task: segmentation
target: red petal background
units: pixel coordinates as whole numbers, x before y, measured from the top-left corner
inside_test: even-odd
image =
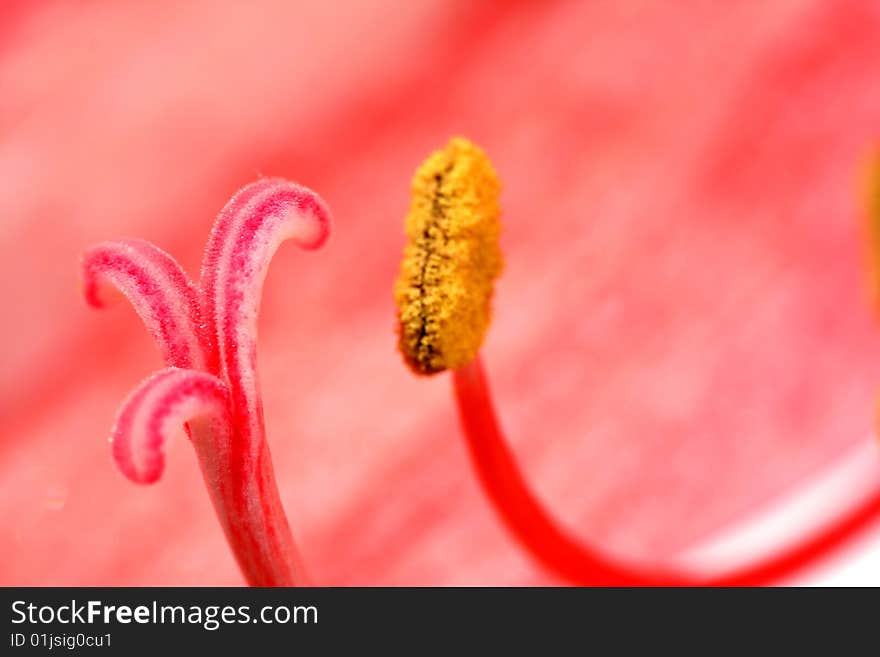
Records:
[[[288,177],[320,191],[335,212],[335,232],[327,249],[313,255],[284,247],[270,270],[261,319],[260,365],[268,431],[284,502],[314,581],[329,584],[556,584],[510,540],[481,496],[468,464],[446,378],[415,380],[394,351],[391,286],[396,273],[410,175],[424,155],[459,133],[486,147],[504,181],[506,259],[485,356],[507,432],[540,494],[579,535],[621,555],[644,560],[671,560],[817,476],[849,449],[869,444],[880,357],[861,270],[855,178],[860,158],[880,129],[880,6],[872,2],[480,3],[414,2],[10,3],[0,23],[0,281],[4,302],[0,338],[0,584],[240,584],[185,438],[172,448],[163,482],[135,488],[113,468],[106,440],[118,403],[161,362],[130,308],[89,311],[77,294],[77,256],[90,243],[125,236],[144,237],[173,253],[194,276],[214,215],[236,189],[262,174]]]

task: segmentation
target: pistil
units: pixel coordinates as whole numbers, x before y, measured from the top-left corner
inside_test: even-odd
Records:
[[[316,249],[324,243],[329,233],[330,213],[322,199],[312,191],[281,179],[263,179],[244,188],[230,200],[218,217],[206,251],[199,285],[193,283],[170,255],[144,241],[130,240],[101,244],[88,251],[82,259],[85,299],[96,307],[104,306],[108,288],[117,290],[129,299],[158,345],[168,367],[141,383],[123,404],[111,435],[114,459],[124,475],[136,483],[149,484],[159,480],[164,466],[164,445],[182,425],[192,441],[214,507],[233,552],[248,583],[258,586],[287,586],[304,583],[305,576],[278,492],[265,430],[256,363],[257,318],[262,287],[271,257],[284,239],[291,239],[304,249]]]

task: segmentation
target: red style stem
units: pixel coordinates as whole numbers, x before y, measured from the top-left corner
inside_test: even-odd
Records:
[[[164,443],[183,427],[193,443],[212,503],[237,561],[248,583],[257,586],[292,586],[306,581],[280,498],[266,437],[256,359],[257,322],[262,286],[272,257],[282,241],[290,239],[306,251],[318,248],[328,239],[330,213],[322,199],[312,191],[282,179],[264,178],[240,190],[219,213],[206,250],[200,281],[194,284],[171,256],[145,241],[125,240],[97,245],[84,254],[82,264],[85,299],[94,306],[103,307],[113,288],[128,298],[160,348],[167,367],[141,383],[124,402],[111,435],[114,460],[126,477],[138,484],[155,484],[164,469]]]

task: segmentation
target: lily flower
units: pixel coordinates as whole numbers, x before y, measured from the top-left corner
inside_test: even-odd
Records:
[[[863,507],[880,485],[874,410],[880,376],[880,343],[863,269],[862,205],[853,179],[880,126],[880,17],[872,2],[830,3],[399,3],[351,3],[343,15],[327,3],[39,3],[15,5],[0,24],[0,177],[3,181],[0,265],[5,304],[0,375],[0,583],[43,585],[242,584],[244,579],[183,439],[170,442],[161,483],[137,488],[112,465],[105,439],[118,405],[136,382],[166,365],[133,311],[91,312],[75,285],[78,254],[111,238],[137,236],[172,254],[194,281],[216,210],[250,180],[282,177],[318,191],[334,213],[334,238],[314,257],[281,249],[266,279],[258,323],[261,401],[278,496],[311,582],[330,585],[562,584],[571,581],[535,557],[502,522],[474,475],[446,375],[416,379],[395,353],[393,289],[413,169],[451,135],[465,134],[489,153],[500,178],[505,269],[495,286],[492,322],[479,349],[509,450],[536,500],[580,546],[591,546],[616,563],[713,575],[791,548]],[[782,582],[829,581],[838,562],[830,562]],[[798,507],[780,522],[774,512],[789,500]]]

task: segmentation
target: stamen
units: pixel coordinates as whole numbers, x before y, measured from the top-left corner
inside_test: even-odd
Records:
[[[419,170],[413,183],[413,201],[406,225],[409,240],[396,291],[400,318],[400,347],[408,364],[418,375],[453,368],[453,388],[462,427],[477,476],[489,500],[512,533],[531,554],[553,572],[578,585],[652,586],[732,585],[736,586],[766,584],[805,568],[880,516],[880,491],[800,543],[729,573],[703,578],[671,570],[641,567],[605,556],[599,550],[572,537],[539,502],[526,481],[496,419],[492,399],[477,351],[488,323],[488,304],[493,280],[500,270],[501,257],[497,250],[499,185],[484,154],[466,141],[458,139],[428,159]],[[880,157],[874,163],[868,197],[874,253],[880,255]]]
[[[869,278],[872,303],[876,311],[880,316],[880,145],[873,148],[866,159],[863,176],[863,196],[868,274]]]
[[[714,576],[698,576],[679,571],[644,567],[639,564],[615,559],[590,544],[578,541],[543,507],[528,485],[502,432],[495,414],[491,395],[479,357],[474,362],[453,372],[453,385],[461,423],[474,467],[484,491],[508,529],[535,558],[550,570],[571,583],[582,586],[757,586],[775,582],[804,570],[875,522],[880,515],[880,492],[876,492],[800,542],[760,558],[740,568]]]
[[[482,342],[490,320],[490,304],[494,280],[502,270],[502,258],[498,242],[500,230],[499,182],[490,162],[482,150],[463,138],[453,138],[446,147],[430,156],[417,171],[412,183],[412,201],[405,225],[408,241],[394,292],[399,322],[399,348],[410,368],[418,374],[431,374],[462,366],[473,360]]]

